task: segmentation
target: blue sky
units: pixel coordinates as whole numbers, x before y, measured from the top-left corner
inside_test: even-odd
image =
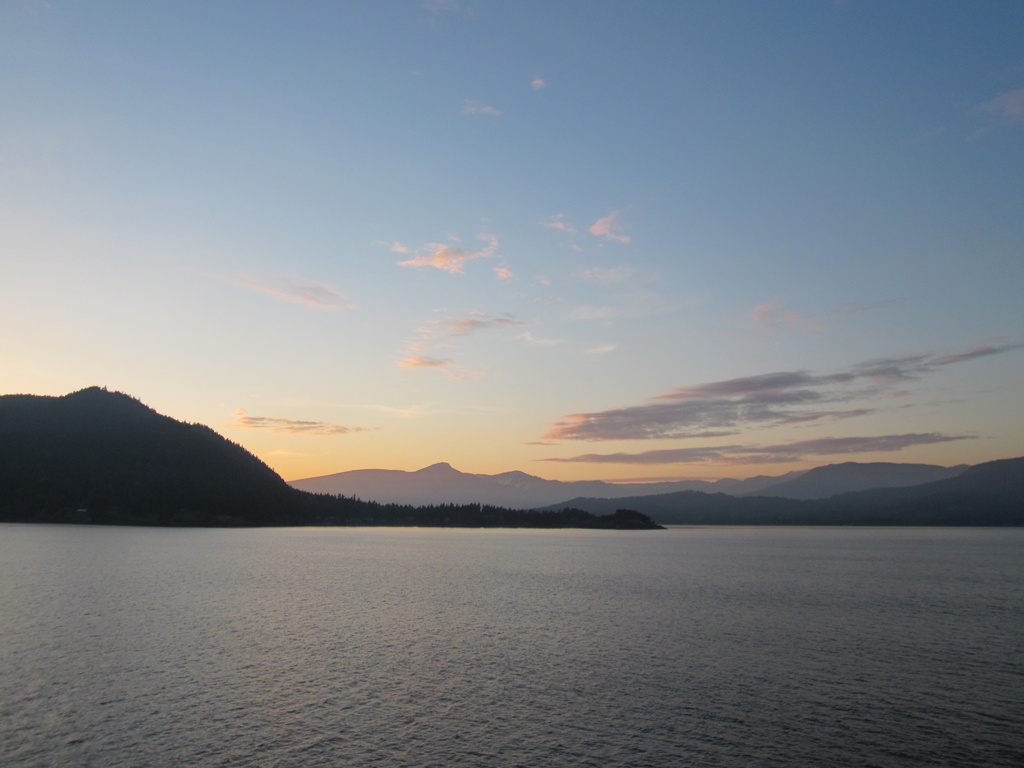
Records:
[[[442,460],[470,473],[520,470],[556,479],[748,476],[847,460],[970,463],[1024,454],[1024,421],[1019,412],[1024,344],[1024,5],[1014,2],[471,2],[21,2],[0,2],[0,392],[59,394],[95,384],[130,393],[165,414],[209,425],[254,452],[289,479],[365,467],[414,469]]]

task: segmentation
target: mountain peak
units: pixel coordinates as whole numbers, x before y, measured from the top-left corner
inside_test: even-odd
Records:
[[[109,409],[110,408],[131,408],[156,413],[136,398],[124,393],[98,386],[90,386],[56,398],[69,405]]]
[[[433,475],[452,474],[463,474],[455,469],[447,462],[439,462],[416,471],[414,474],[420,475],[425,474]]]

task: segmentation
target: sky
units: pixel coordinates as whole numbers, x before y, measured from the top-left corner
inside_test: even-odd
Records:
[[[443,461],[467,473],[521,471],[553,480],[625,480],[767,476],[846,460],[970,464],[1024,454],[1024,3],[920,1],[354,0],[349,2],[0,0],[0,393],[58,395],[95,385],[130,394],[164,415],[208,426],[257,455],[288,480],[365,468],[414,470]]]

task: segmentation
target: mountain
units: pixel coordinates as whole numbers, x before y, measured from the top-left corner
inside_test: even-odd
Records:
[[[567,506],[600,515],[620,506],[640,511],[663,525],[754,525],[775,524],[818,525],[937,525],[960,526],[1024,526],[1024,461],[1023,457],[985,463],[964,470],[954,477],[918,485],[844,493],[824,499],[793,499],[781,497],[753,496],[734,497],[693,491],[616,499],[576,498],[565,502]]]
[[[394,504],[448,504],[479,503],[518,508],[532,508],[548,506],[579,496],[618,498],[688,490],[719,491],[736,494],[756,491],[797,477],[802,473],[794,472],[778,477],[756,477],[745,480],[725,479],[711,482],[696,480],[644,483],[627,483],[617,484],[600,481],[564,481],[548,480],[517,471],[492,475],[463,473],[443,462],[415,471],[372,469],[354,470],[334,474],[290,481],[291,487],[310,492],[338,495]]]
[[[990,462],[965,469],[952,477],[914,485],[847,492],[821,499],[795,499],[778,496],[735,496],[691,490],[646,495],[651,487],[681,484],[630,484],[645,495],[576,499],[539,510],[507,509],[479,501],[496,488],[517,493],[591,487],[622,492],[630,485],[549,482],[517,471],[493,476],[464,474],[443,463],[412,473],[365,470],[355,474],[422,492],[407,504],[386,504],[307,492],[290,486],[255,456],[202,425],[183,423],[159,414],[128,395],[93,387],[60,397],[0,395],[0,521],[134,524],[139,525],[392,525],[506,527],[652,528],[651,518],[666,524],[943,525],[1024,525],[1024,458]],[[817,474],[854,478],[893,478],[900,471],[863,465],[837,465]],[[449,495],[457,492],[477,498],[429,504],[428,493]],[[932,474],[936,468],[913,470]]]
[[[886,463],[863,464],[848,462],[775,476],[759,476],[742,480],[727,478],[714,481],[689,480],[642,483],[611,483],[600,481],[565,481],[548,480],[517,471],[493,475],[462,473],[446,463],[435,464],[416,471],[372,469],[355,470],[290,481],[292,487],[311,492],[338,495],[386,503],[417,504],[483,503],[516,508],[543,508],[580,498],[624,499],[688,491],[745,496],[753,495],[803,499],[823,498],[845,492],[884,487],[901,487],[953,477],[963,471],[964,465],[950,468],[933,465]]]
[[[879,489],[838,495],[822,502],[833,515],[856,517],[866,524],[896,519],[907,525],[1024,525],[1024,457],[982,463],[969,468],[952,478],[904,488]]]
[[[383,525],[643,529],[659,527],[640,513],[620,509],[600,518],[575,509],[546,512],[512,510],[477,504],[432,506],[388,505],[309,493],[290,486],[258,458],[203,425],[183,423],[159,414],[128,395],[92,387],[60,397],[25,395],[0,396],[0,522],[85,523],[178,526],[275,525]],[[453,470],[439,465],[424,472],[427,478],[441,485]]]
[[[258,458],[203,425],[182,423],[159,414],[128,395],[92,387],[60,397],[13,395],[0,397],[0,519],[82,522],[120,522],[146,524],[253,523],[297,524],[310,520],[306,496],[295,491]]]
[[[945,467],[934,465],[899,463],[868,463],[847,462],[818,467],[810,470],[796,478],[774,484],[756,491],[742,494],[799,499],[812,499],[825,498],[842,493],[880,488],[891,488],[917,485],[955,477],[965,470],[968,466]]]

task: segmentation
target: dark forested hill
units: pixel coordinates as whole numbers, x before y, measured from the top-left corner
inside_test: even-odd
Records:
[[[59,397],[24,395],[0,396],[0,521],[172,525],[405,525],[514,527],[657,528],[641,514],[626,511],[599,518],[576,509],[553,512],[516,511],[476,504],[428,506],[386,505],[295,490],[255,456],[203,425],[183,423],[159,414],[128,395],[93,387]]]
[[[235,519],[253,523],[304,523],[310,516],[303,499],[260,460],[207,427],[179,422],[157,413],[130,396],[93,387],[59,397],[16,395],[0,397],[0,518],[5,519],[35,519],[76,522],[126,522],[158,524],[225,523]]]

